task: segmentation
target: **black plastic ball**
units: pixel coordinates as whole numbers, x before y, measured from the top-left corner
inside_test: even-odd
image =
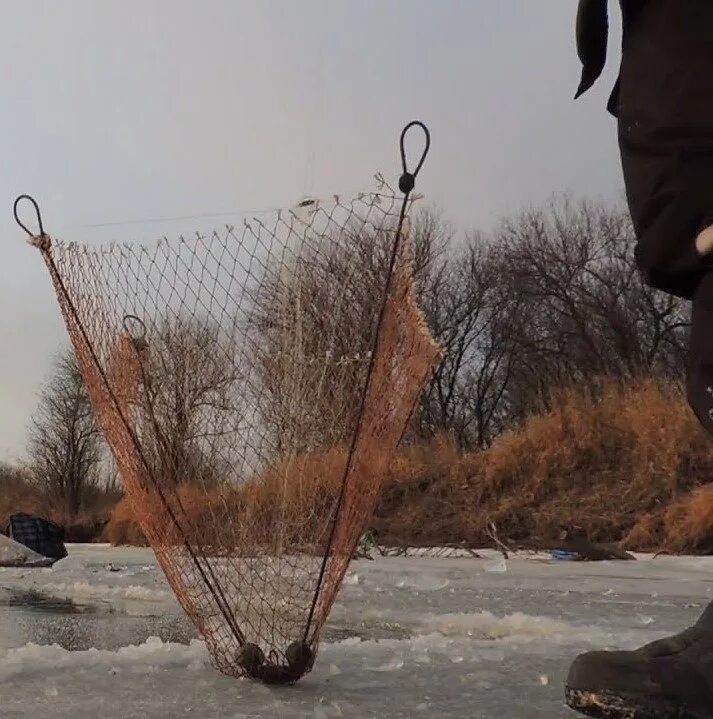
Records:
[[[238,662],[240,666],[248,672],[253,672],[265,662],[265,657],[264,653],[260,647],[253,643],[246,643],[241,649],[238,656]]]
[[[402,174],[399,180],[399,188],[401,192],[405,194],[410,192],[414,189],[415,185],[415,177],[411,174],[407,172],[407,173]]]
[[[304,673],[311,665],[313,661],[313,654],[311,648],[304,642],[297,641],[290,644],[287,648],[285,655],[290,668],[297,673]]]

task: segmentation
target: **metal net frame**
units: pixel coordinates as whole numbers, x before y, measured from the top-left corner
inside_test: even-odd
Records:
[[[414,297],[408,219],[414,184],[431,140],[425,127],[416,121],[405,127],[401,137],[402,173],[399,198],[387,185],[347,200],[310,201],[266,219],[251,218],[209,233],[140,245],[91,246],[54,240],[45,233],[37,204],[26,194],[15,202],[15,217],[41,253],[49,271],[92,406],[122,478],[125,494],[176,596],[206,642],[213,664],[223,673],[277,683],[292,683],[313,667],[321,633],[359,539],[368,524],[394,455],[424,384],[440,352],[426,328]],[[423,128],[427,146],[415,172],[407,172],[403,138],[413,125]],[[18,205],[23,198],[35,204],[40,233],[32,233],[18,218]]]

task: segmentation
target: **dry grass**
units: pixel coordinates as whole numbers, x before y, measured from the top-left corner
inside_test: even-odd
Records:
[[[396,459],[372,524],[384,541],[418,543],[465,542],[476,545],[490,544],[489,523],[494,522],[501,537],[515,543],[531,544],[556,538],[563,529],[584,534],[592,541],[621,542],[629,549],[666,549],[670,551],[713,551],[713,488],[702,486],[713,474],[713,444],[690,412],[680,388],[648,380],[627,388],[607,382],[594,393],[562,392],[550,412],[529,418],[521,427],[501,436],[488,450],[462,454],[445,437],[425,445],[406,447]],[[272,527],[284,479],[288,475],[288,503],[294,516],[306,516],[309,509],[315,521],[323,521],[336,492],[344,460],[343,450],[301,457],[288,469],[279,466],[257,480],[219,498],[227,521],[250,505],[253,528]],[[104,535],[109,541],[135,543],[143,540],[127,503],[116,506]],[[194,525],[208,527],[207,514],[217,506],[217,496],[206,495],[195,488],[181,487],[180,494]]]
[[[341,448],[324,453],[304,455],[292,461],[289,465],[281,464],[274,466],[258,478],[238,488],[204,490],[198,486],[185,484],[164,493],[175,514],[182,520],[184,531],[198,535],[202,543],[219,547],[231,544],[268,544],[275,539],[275,527],[279,525],[283,530],[281,540],[296,544],[304,534],[303,522],[307,516],[323,527],[337,493],[347,453]],[[152,516],[152,524],[156,525],[156,517],[165,516],[161,498],[154,494],[142,496],[141,505],[134,511],[128,498],[122,499],[114,509],[104,532],[104,539],[116,544],[146,544],[137,516],[143,514]],[[231,526],[233,517],[241,517],[244,521]],[[162,533],[170,537],[174,534],[168,527]],[[283,505],[289,509],[287,513],[282,511]]]
[[[104,528],[101,538],[115,545],[147,546],[148,543],[140,527],[133,509],[126,498],[122,498],[116,505],[111,512],[108,522]]]
[[[713,444],[690,411],[679,388],[647,381],[626,388],[607,382],[595,393],[564,392],[554,403],[552,411],[530,418],[523,426],[504,435],[484,452],[461,455],[445,441],[405,451],[396,466],[396,480],[385,491],[375,524],[385,538],[418,541],[464,541],[475,545],[490,544],[489,522],[494,522],[501,537],[516,543],[532,544],[557,538],[563,529],[585,535],[592,541],[619,542],[632,549],[668,549],[676,552],[713,550],[713,490],[699,487],[713,475]]]
[[[65,528],[65,540],[73,542],[87,542],[96,540],[108,520],[110,513],[118,498],[116,491],[95,490],[87,501],[87,505],[77,516],[69,517],[61,503],[31,482],[27,472],[22,469],[0,466],[0,531],[4,532],[8,528],[10,515],[18,513],[26,513],[41,516],[56,522]]]
[[[16,513],[23,512],[35,514],[45,514],[50,508],[44,497],[27,483],[17,474],[9,481],[3,482],[0,488],[0,531],[4,532],[8,525],[10,516]]]

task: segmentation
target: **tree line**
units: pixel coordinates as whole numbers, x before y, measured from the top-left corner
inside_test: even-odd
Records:
[[[426,387],[406,439],[415,443],[445,433],[464,451],[487,447],[496,437],[531,414],[547,408],[552,392],[568,386],[594,390],[603,376],[628,381],[654,375],[681,381],[688,328],[688,303],[647,288],[638,276],[633,257],[634,233],[625,208],[559,196],[545,206],[507,217],[493,231],[460,233],[435,209],[420,210],[412,222],[414,272],[417,296],[429,328],[446,352]],[[324,435],[333,442],[354,424],[347,408],[354,408],[369,351],[379,297],[389,259],[387,236],[360,231],[353,235],[348,257],[335,252],[318,258],[306,256],[287,289],[267,285],[258,297],[249,336],[257,379],[245,384],[246,368],[219,351],[219,328],[183,323],[161,329],[156,350],[151,403],[160,418],[160,444],[170,448],[184,474],[199,475],[203,484],[214,484],[239,454],[229,438],[241,423],[261,421],[277,449],[299,430],[311,448]],[[63,506],[67,517],[75,517],[100,492],[113,491],[117,481],[73,355],[68,351],[60,354],[42,391],[29,427],[26,468],[0,467],[0,487],[23,480],[41,489]],[[333,307],[348,278],[361,278],[353,287],[337,333],[323,309]],[[309,360],[336,349],[342,355],[358,358],[352,363],[316,364]],[[249,413],[235,387],[252,390],[263,397]],[[290,358],[299,350],[300,363]]]

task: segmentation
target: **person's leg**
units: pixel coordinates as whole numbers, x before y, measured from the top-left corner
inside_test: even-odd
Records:
[[[687,368],[687,395],[692,408],[703,425],[713,434],[713,215],[713,3],[708,0],[646,0],[628,29],[624,47],[619,83],[619,143],[628,203],[637,237],[635,256],[645,282],[658,289],[692,301],[692,325]]]
[[[590,716],[617,719],[698,719],[713,717],[713,602],[704,612],[696,625],[678,635],[659,640],[634,651],[592,652],[578,656],[570,669],[566,684],[566,699],[569,706]],[[704,427],[713,434],[713,272],[709,272],[698,284],[693,297],[692,325],[688,361],[687,390],[689,402]]]
[[[692,301],[692,324],[687,366],[687,395],[692,408],[703,425],[713,434],[713,2],[707,0],[646,0],[632,25],[624,47],[619,92],[619,138],[628,202],[637,236],[636,260],[646,282],[663,291]],[[713,717],[713,602],[694,626],[678,635],[660,640],[634,651],[586,653],[575,659],[565,685],[568,706],[591,716],[615,719],[698,719]]]
[[[567,681],[566,698],[570,706],[590,716],[629,719],[710,719],[713,715],[713,603],[703,613],[696,625],[677,635],[655,641],[635,651],[590,652],[579,656],[570,669]]]

